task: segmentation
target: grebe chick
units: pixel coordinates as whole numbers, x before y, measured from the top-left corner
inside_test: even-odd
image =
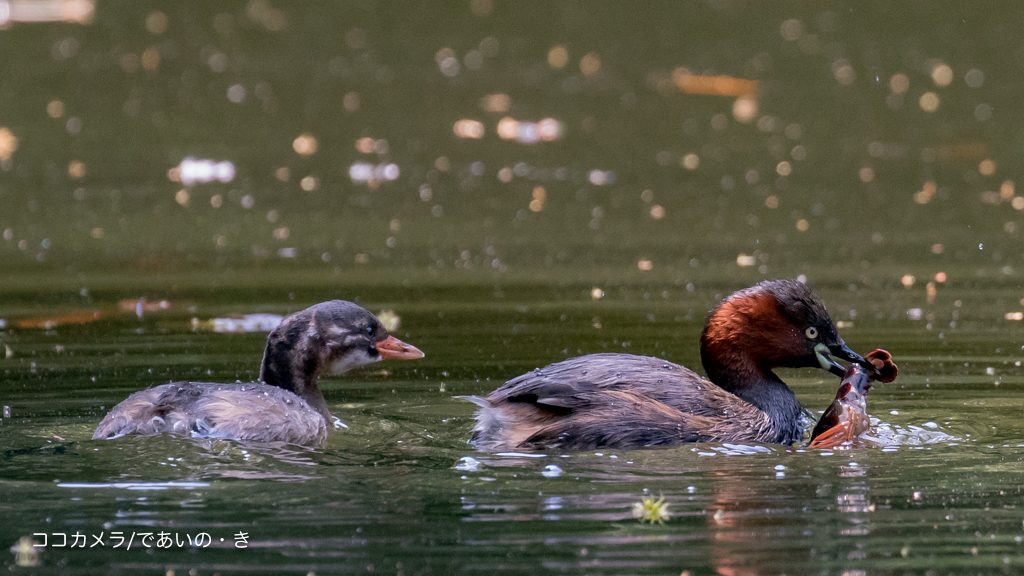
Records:
[[[359,366],[385,359],[417,359],[425,356],[420,350],[391,336],[376,317],[364,308],[347,301],[333,300],[317,304],[288,316],[268,336],[258,382],[227,384],[192,382],[169,383],[134,393],[107,414],[96,429],[92,439],[115,439],[129,434],[152,435],[167,433],[182,436],[227,438],[268,442],[276,441],[309,445],[322,443],[326,438],[332,417],[316,382],[321,374],[340,374]]]
[[[514,378],[484,398],[467,397],[479,406],[471,442],[482,450],[632,448],[701,441],[760,442],[791,444],[803,438],[804,430],[813,424],[789,387],[772,370],[776,368],[820,367],[842,377],[844,369],[832,356],[874,368],[844,343],[823,304],[809,288],[795,280],[770,280],[739,291],[722,300],[710,314],[700,340],[701,358],[707,379],[682,366],[658,358],[621,354],[594,354],[565,360]]]

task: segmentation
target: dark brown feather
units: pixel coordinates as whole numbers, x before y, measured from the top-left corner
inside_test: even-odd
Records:
[[[565,360],[511,379],[485,398],[469,397],[479,407],[471,441],[484,450],[564,448],[583,449],[602,447],[630,448],[698,441],[748,441],[790,444],[801,439],[810,420],[792,392],[772,370],[781,367],[823,367],[815,347],[844,345],[822,303],[804,284],[794,280],[771,280],[737,292],[723,300],[709,316],[701,337],[701,356],[708,380],[681,366],[656,358],[619,354],[596,354]]]
[[[585,449],[607,446],[626,448],[663,445],[697,441],[738,441],[770,436],[772,427],[764,413],[683,366],[655,358],[623,354],[595,354],[569,359],[522,375],[504,384],[485,399],[473,399],[481,406],[472,441],[487,450],[556,448]],[[738,423],[732,427],[719,425],[722,420]]]

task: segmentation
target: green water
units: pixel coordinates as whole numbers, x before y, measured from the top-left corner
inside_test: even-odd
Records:
[[[11,24],[0,33],[0,125],[18,140],[6,160],[0,137],[0,400],[11,412],[0,421],[0,556],[13,574],[441,573],[702,574],[905,574],[1016,573],[1024,566],[1021,389],[1024,339],[1020,207],[1021,8],[1012,3],[750,3],[730,0],[684,3],[475,2],[469,3],[99,3],[91,24]],[[453,396],[487,393],[512,376],[572,355],[609,351],[652,355],[699,368],[697,342],[704,318],[720,297],[765,278],[802,276],[822,296],[848,344],[863,353],[880,346],[892,352],[901,376],[868,396],[876,441],[852,450],[802,451],[776,446],[696,445],[669,449],[529,455],[477,453],[467,444],[474,406]],[[247,381],[256,378],[265,335],[212,333],[205,322],[236,313],[288,313],[332,297],[400,315],[399,337],[427,353],[422,361],[381,363],[322,383],[331,411],[346,424],[318,450],[161,438],[89,439],[104,412],[136,390],[174,380]],[[758,81],[757,112],[745,123],[733,97],[682,93],[672,78],[678,71]],[[186,186],[167,177],[187,156],[234,163],[234,180]],[[782,376],[811,411],[824,410],[835,393],[835,378],[807,369]],[[497,136],[501,118],[560,121],[559,139],[525,144]],[[639,524],[631,510],[644,496],[664,496],[672,516],[663,524]],[[354,162],[398,166],[397,179],[367,184],[350,176]],[[37,558],[19,558],[5,548],[44,532],[50,541]],[[181,540],[208,533],[210,545],[155,547],[160,532]],[[460,119],[482,122],[482,139],[458,139],[452,129]],[[133,303],[140,297],[169,307],[136,316]],[[511,102],[505,112],[481,100],[501,93]],[[300,156],[303,133],[316,139],[316,153]],[[70,547],[76,533],[105,547]],[[150,549],[127,538],[151,531]],[[57,533],[68,534],[68,548],[53,547]]]
[[[89,439],[103,412],[137,388],[174,379],[249,380],[257,375],[263,334],[220,334],[190,329],[192,313],[126,314],[87,325],[12,331],[3,338],[14,354],[4,362],[5,401],[14,411],[0,426],[5,541],[38,532],[97,535],[124,532],[208,533],[218,541],[206,549],[144,550],[46,549],[38,573],[72,573],[155,571],[336,573],[374,571],[413,573],[472,571],[607,573],[669,573],[730,568],[758,573],[840,573],[846,571],[1009,570],[1021,564],[1020,460],[1023,431],[1015,398],[1024,380],[1014,363],[1024,357],[1018,347],[998,348],[1014,330],[992,328],[990,303],[1004,294],[973,294],[979,300],[949,328],[948,312],[938,312],[942,329],[904,320],[903,303],[881,304],[882,292],[820,289],[837,319],[859,306],[853,326],[842,330],[849,344],[863,351],[882,341],[895,353],[903,372],[895,383],[876,387],[869,400],[880,444],[852,450],[802,452],[775,446],[687,446],[671,449],[534,455],[480,454],[466,444],[473,407],[454,395],[485,393],[511,376],[569,355],[610,350],[657,355],[695,366],[703,311],[714,302],[713,290],[630,284],[593,302],[587,286],[508,286],[497,299],[492,288],[461,288],[438,292],[364,286],[359,290],[370,309],[392,308],[403,317],[399,336],[428,352],[423,361],[381,363],[324,384],[332,412],[348,425],[316,451],[165,438]],[[821,411],[830,401],[837,382],[807,369],[785,374],[806,406]],[[645,494],[664,495],[673,515],[665,525],[639,525],[630,509]],[[283,314],[309,303],[272,297],[250,307]],[[195,314],[212,317],[238,309],[239,305],[196,299]],[[249,533],[249,549],[232,548],[238,532]],[[155,490],[163,482],[195,483]]]

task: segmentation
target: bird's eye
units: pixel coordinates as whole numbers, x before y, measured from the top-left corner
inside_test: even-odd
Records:
[[[805,330],[805,334],[808,339],[816,339],[818,336],[818,331],[814,326],[809,327]]]
[[[371,325],[366,327],[365,331],[368,335],[372,336],[375,332],[375,327]]]

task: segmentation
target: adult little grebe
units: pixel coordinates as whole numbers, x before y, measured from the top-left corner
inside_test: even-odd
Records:
[[[326,439],[331,416],[324,398],[317,385],[317,377],[322,374],[340,374],[356,367],[384,359],[417,359],[425,356],[420,350],[391,336],[372,313],[351,302],[335,300],[317,304],[288,316],[268,336],[258,382],[228,384],[181,382],[166,384],[134,393],[107,414],[94,433],[93,439],[113,439],[129,434],[153,435],[162,433],[198,437],[219,437],[270,442],[277,441],[299,444],[318,444]]]
[[[771,369],[782,367],[820,367],[842,377],[844,370],[830,355],[873,368],[867,361],[846,346],[820,300],[802,283],[795,280],[770,280],[737,292],[720,302],[708,319],[700,340],[702,362],[709,379],[705,379],[685,367],[656,358],[622,354],[594,354],[565,360],[514,378],[484,398],[467,397],[480,406],[471,442],[486,450],[565,448],[586,449],[601,447],[629,448],[699,441],[756,441],[790,444],[802,438],[803,430],[812,423],[790,389]]]

